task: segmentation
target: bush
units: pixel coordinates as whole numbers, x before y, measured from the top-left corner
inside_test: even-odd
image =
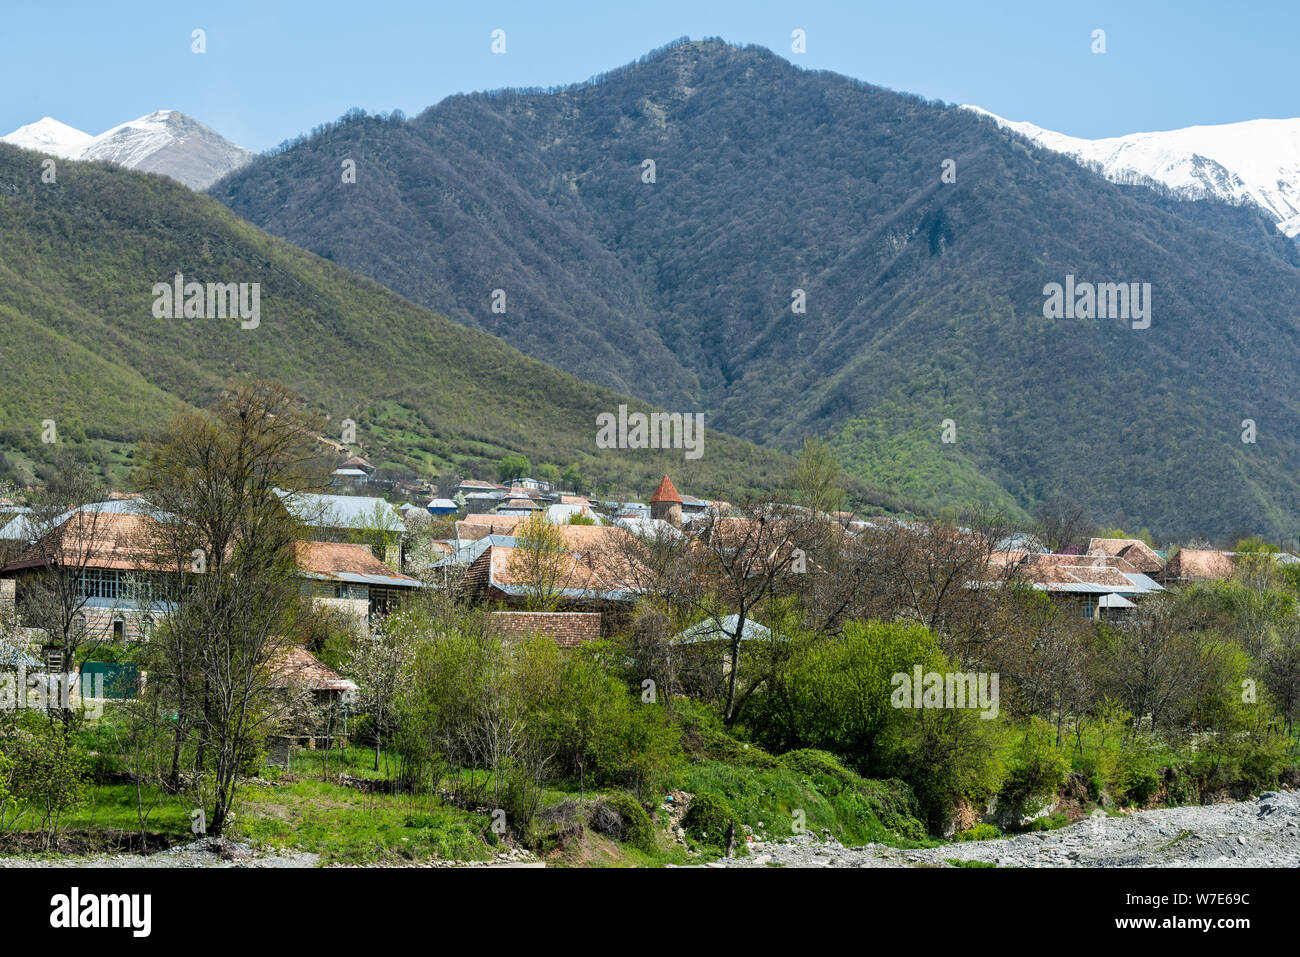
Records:
[[[682,820],[682,828],[696,843],[722,848],[726,846],[728,828],[734,824],[737,847],[745,844],[742,824],[726,800],[720,795],[710,792],[701,792],[696,794]]]
[[[1053,742],[1053,730],[1041,719],[1033,718],[1015,749],[1008,764],[1007,775],[1002,792],[1003,797],[1015,807],[1024,807],[1032,801],[1048,799],[1055,796],[1065,782],[1068,774],[1068,764],[1066,758]]]
[[[1116,800],[1141,807],[1145,805],[1161,786],[1161,765],[1154,747],[1142,738],[1136,738],[1121,747],[1116,762]]]
[[[817,749],[798,749],[780,756],[781,763],[792,770],[810,777],[822,793],[835,793],[844,787],[862,780],[858,775],[850,771],[830,752]],[[837,787],[827,788],[828,782],[833,782]]]
[[[618,833],[609,835],[646,853],[652,853],[656,850],[655,831],[653,823],[649,815],[639,802],[629,794],[620,793],[607,796],[599,803],[610,810],[617,816],[619,828]]]
[[[967,830],[959,833],[955,836],[954,840],[960,842],[992,840],[1003,837],[1002,832],[992,824],[984,823],[979,823]]]

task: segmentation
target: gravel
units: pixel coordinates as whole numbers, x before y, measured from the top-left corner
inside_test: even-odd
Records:
[[[948,860],[985,862],[1004,867],[1300,867],[1300,792],[1266,792],[1254,801],[1206,806],[1163,809],[1110,818],[1096,811],[1093,817],[1064,828],[987,841],[961,843],[920,850],[902,850],[877,844],[848,848],[829,838],[804,834],[778,842],[752,842],[749,856],[709,863],[710,867],[881,867],[954,866]]]
[[[321,866],[318,854],[290,850],[268,851],[224,838],[205,838],[198,841],[150,855],[128,854],[106,854],[79,856],[22,856],[0,857],[0,868],[59,867],[118,868],[306,868]],[[524,848],[514,848],[501,851],[488,861],[469,861],[447,860],[385,864],[379,866],[416,867],[492,867],[531,868],[544,867],[545,863]]]
[[[1058,830],[1024,834],[997,840],[951,844],[935,848],[904,850],[879,844],[848,848],[825,835],[802,834],[780,841],[752,841],[748,856],[710,862],[707,867],[952,867],[951,861],[980,861],[1007,867],[1300,867],[1300,792],[1266,792],[1254,801],[1163,809],[1110,818],[1096,811],[1091,818]],[[0,867],[102,867],[115,868],[194,867],[247,868],[320,866],[319,855],[304,852],[260,850],[225,838],[208,838],[151,855],[120,854],[77,857],[0,856]],[[441,861],[418,866],[472,866],[541,867],[545,864],[523,849],[504,851],[487,862]]]
[[[0,857],[0,868],[31,867],[155,868],[251,868],[316,867],[320,856],[311,853],[287,851],[282,853],[260,852],[247,845],[223,838],[204,838],[189,844],[175,847],[151,855],[119,854],[50,857],[30,856]]]

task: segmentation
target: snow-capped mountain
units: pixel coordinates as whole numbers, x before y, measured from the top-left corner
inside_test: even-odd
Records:
[[[1071,156],[1079,163],[1097,168],[1112,182],[1131,184],[1160,183],[1185,199],[1213,197],[1237,204],[1252,203],[1276,219],[1279,230],[1292,239],[1300,236],[1300,118],[1257,120],[1091,140],[1069,136],[1028,123],[1008,120],[977,107],[966,106],[1048,149]]]
[[[50,117],[45,117],[38,121],[21,127],[9,134],[0,138],[0,142],[5,142],[13,145],[66,159],[76,159],[87,146],[94,140],[93,136],[62,123]]]
[[[208,127],[178,111],[164,110],[150,114],[112,128],[97,136],[92,136],[48,117],[1,137],[0,141],[67,159],[110,161],[129,168],[167,175],[196,190],[203,190],[222,176],[246,164],[254,154],[230,142]]]

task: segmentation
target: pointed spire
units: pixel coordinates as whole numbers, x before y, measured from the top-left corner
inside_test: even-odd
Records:
[[[650,499],[650,504],[661,503],[675,503],[680,504],[682,500],[680,495],[667,475],[665,475]]]

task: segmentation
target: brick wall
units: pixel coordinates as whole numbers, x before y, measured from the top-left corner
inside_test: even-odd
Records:
[[[573,647],[588,641],[596,640],[600,636],[601,614],[597,612],[526,612],[507,611],[490,613],[490,627],[502,637],[507,639],[538,635],[550,638],[562,647]]]

